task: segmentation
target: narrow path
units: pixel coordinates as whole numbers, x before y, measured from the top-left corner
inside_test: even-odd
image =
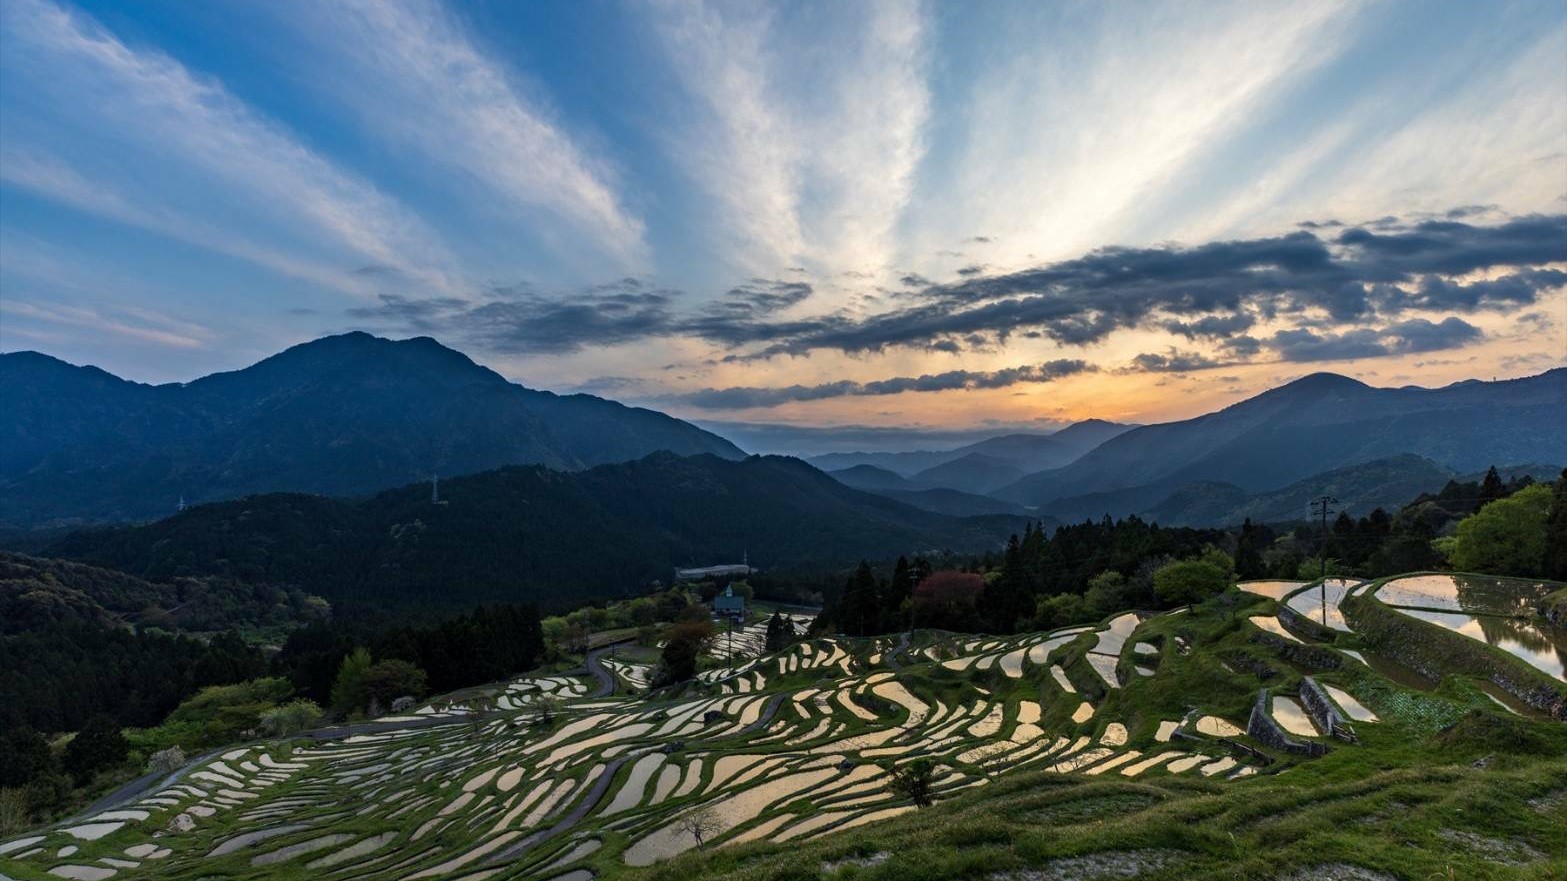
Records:
[[[590,651],[585,658],[585,665],[586,671],[597,679],[599,684],[597,690],[585,696],[590,699],[607,697],[614,694],[617,686],[617,679],[614,674],[603,667],[601,660],[602,656],[618,645],[634,641],[634,638],[627,638],[608,643]]]

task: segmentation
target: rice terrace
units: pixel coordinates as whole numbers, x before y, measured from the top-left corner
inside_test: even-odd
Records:
[[[816,639],[705,671],[690,685],[644,693],[646,669],[622,662],[609,688],[584,671],[527,677],[369,722],[331,738],[250,743],[197,762],[110,808],[0,845],[5,872],[20,879],[341,877],[345,879],[711,877],[1214,877],[1256,869],[1280,878],[1553,877],[1567,865],[1567,690],[1563,630],[1505,616],[1551,589],[1540,582],[1419,575],[1362,583],[1249,582],[1199,605],[1156,614],[1123,613],[1099,625],[996,638],[923,631],[870,639]],[[1423,620],[1423,612],[1387,601],[1494,616],[1494,625],[1472,631]],[[893,779],[924,765],[923,811]],[[755,624],[741,642],[759,649]]]
[[[0,0],[0,881],[1567,881],[1567,3],[1562,0],[142,0]]]

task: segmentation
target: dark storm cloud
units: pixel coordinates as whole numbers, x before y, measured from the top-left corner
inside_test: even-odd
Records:
[[[1200,353],[1178,350],[1173,348],[1164,353],[1143,353],[1134,357],[1129,372],[1166,372],[1179,373],[1228,366],[1232,363],[1211,358]]]
[[[790,402],[812,401],[851,396],[880,396],[914,392],[933,392],[963,389],[996,389],[1024,383],[1041,383],[1081,373],[1098,371],[1096,367],[1081,360],[1061,359],[1037,365],[1028,365],[992,371],[957,370],[914,377],[897,377],[867,382],[845,380],[815,385],[796,385],[781,387],[748,387],[710,388],[674,396],[671,400],[703,409],[740,409],[773,407]]]
[[[1248,313],[1238,313],[1230,315],[1208,316],[1192,321],[1171,320],[1160,323],[1160,327],[1171,333],[1191,339],[1219,339],[1232,337],[1248,330],[1256,324],[1256,317]]]
[[[810,297],[813,292],[812,286],[807,283],[752,278],[748,283],[729,289],[725,298],[714,304],[713,311],[743,318],[761,317],[793,306]]]
[[[1260,319],[1291,318],[1303,335],[1275,338],[1270,345],[1299,358],[1341,357],[1340,352],[1397,352],[1373,327],[1397,321],[1410,311],[1472,312],[1528,307],[1545,291],[1567,282],[1567,274],[1546,265],[1567,261],[1567,215],[1521,217],[1484,227],[1446,218],[1407,223],[1388,218],[1326,234],[1304,229],[1277,237],[1212,242],[1192,247],[1104,248],[1079,258],[1012,273],[985,276],[982,270],[950,284],[930,284],[921,275],[905,274],[898,308],[867,316],[845,310],[788,320],[777,314],[813,295],[804,282],[753,279],[696,311],[675,309],[676,293],[631,278],[565,298],[546,298],[526,288],[466,307],[456,301],[383,298],[382,306],[350,313],[430,331],[443,324],[478,343],[506,352],[559,352],[655,337],[692,337],[733,351],[723,360],[746,361],[825,350],[856,354],[900,347],[945,351],[1002,346],[1014,335],[1075,346],[1097,343],[1121,329],[1154,326],[1191,339],[1218,340],[1232,356],[1253,356],[1263,344],[1243,336]],[[1495,280],[1460,282],[1454,278],[1497,269],[1508,270]]]
[[[1397,228],[1384,221],[1343,231],[1330,242],[1307,230],[1271,238],[1214,242],[1194,247],[1110,248],[1046,267],[926,287],[919,304],[866,318],[829,316],[789,325],[726,328],[723,343],[762,345],[761,355],[800,354],[820,348],[855,353],[900,346],[928,347],[936,341],[980,333],[1001,342],[1014,333],[1035,332],[1067,346],[1098,342],[1116,330],[1142,325],[1153,315],[1216,314],[1233,317],[1253,310],[1265,316],[1322,312],[1338,324],[1393,318],[1410,309],[1443,308],[1465,311],[1533,303],[1543,291],[1563,283],[1563,274],[1539,266],[1567,260],[1567,216],[1517,218],[1488,228],[1442,219]],[[1495,267],[1518,267],[1505,285],[1480,283],[1394,296],[1393,284],[1427,284],[1429,275],[1459,275]]]
[[[413,299],[395,295],[382,295],[380,306],[350,309],[347,314],[358,319],[385,322],[416,331],[451,331],[494,352],[512,354],[573,352],[587,345],[606,345],[670,334],[673,322],[672,301],[677,292],[654,288],[639,280],[626,278],[616,283],[589,288],[568,299],[551,299],[524,287],[492,289],[490,300],[476,303],[456,298]]]
[[[1305,328],[1277,331],[1268,344],[1282,361],[1301,362],[1344,360],[1454,349],[1482,340],[1483,334],[1478,327],[1451,316],[1437,323],[1421,318],[1399,322],[1380,328],[1359,328],[1338,333],[1317,331]]]

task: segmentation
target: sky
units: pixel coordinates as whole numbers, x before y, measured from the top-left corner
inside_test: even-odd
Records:
[[[1044,431],[1088,417],[1145,423],[1193,417],[1311,372],[1332,371],[1384,386],[1532,375],[1567,362],[1567,4],[1547,2],[824,2],[820,3],[588,2],[84,2],[9,0],[0,5],[0,351],[37,350],[143,382],[171,382],[244,366],[290,345],[346,330],[435,338],[529,387],[595,393],[693,419],[762,452],[949,445],[1004,431]]]

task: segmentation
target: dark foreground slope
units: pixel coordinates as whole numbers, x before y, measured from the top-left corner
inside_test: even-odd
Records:
[[[190,383],[153,386],[126,381],[93,367],[78,367],[31,351],[0,355],[0,526],[32,526],[51,523],[150,519],[171,513],[182,496],[192,504],[281,490],[342,495],[364,494],[429,478],[531,463],[569,470],[639,458],[660,450],[738,458],[744,454],[724,439],[661,413],[586,395],[561,396],[520,386],[427,337],[394,341],[352,332],[299,345],[242,370],[206,376]]]
[[[52,549],[52,554],[110,566],[158,581],[185,574],[221,574],[247,581],[294,584],[337,603],[378,605],[454,605],[483,601],[535,601],[552,608],[640,589],[653,579],[669,579],[673,567],[748,560],[758,567],[841,562],[936,549],[977,550],[997,546],[1024,521],[1006,516],[960,519],[939,515],[846,487],[797,459],[759,456],[735,462],[714,456],[682,457],[661,453],[633,462],[563,473],[538,466],[514,467],[442,482],[441,504],[432,503],[428,486],[416,484],[356,502],[296,494],[273,494],[201,506],[152,524],[86,531],[69,536]]]

